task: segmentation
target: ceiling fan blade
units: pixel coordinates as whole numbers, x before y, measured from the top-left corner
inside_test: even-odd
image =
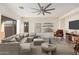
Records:
[[[40,11],[34,11],[36,12],[31,12],[33,13],[42,12]]]
[[[41,11],[37,14],[38,16],[41,12]]]
[[[51,9],[44,10],[46,11],[55,10],[55,8],[53,8]]]
[[[42,8],[39,2],[38,4],[39,7],[42,11]]]
[[[48,8],[51,4],[52,5],[51,3],[47,5],[44,9]]]
[[[33,8],[31,9],[38,10],[40,9]]]
[[[49,12],[45,11],[45,13],[51,14],[51,12]]]
[[[44,11],[43,10],[42,14],[45,15]]]
[[[34,12],[31,13],[37,13],[38,11]]]

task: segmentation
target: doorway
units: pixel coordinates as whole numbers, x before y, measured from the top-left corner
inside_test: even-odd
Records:
[[[29,22],[24,22],[24,32],[29,32]]]
[[[4,25],[4,27],[5,37],[8,37],[13,35],[16,34],[16,25],[17,21],[13,19],[3,16],[1,16],[1,23],[5,24]]]

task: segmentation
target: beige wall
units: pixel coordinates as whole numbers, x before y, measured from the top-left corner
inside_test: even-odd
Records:
[[[48,23],[47,22],[53,23],[54,27],[53,28],[55,32],[57,29],[63,29],[67,31],[74,31],[76,30],[71,30],[68,28],[69,24],[68,25],[69,21],[76,20],[78,20],[79,18],[79,8],[76,9],[71,11],[70,13],[63,17],[62,15],[62,18],[58,18],[48,17],[27,17],[19,19],[21,18],[17,15],[15,14],[17,13],[15,13],[11,10],[4,6],[0,4],[0,22],[1,20],[1,15],[3,15],[14,19],[17,20],[17,34],[25,32],[24,31],[24,26],[23,22],[27,22],[28,20],[29,24],[29,30],[30,32],[34,32],[35,28],[35,23],[46,23],[44,22]],[[0,23],[0,32],[4,32],[3,24],[2,26]],[[79,31],[78,29],[77,31]],[[74,12],[74,13],[73,14],[73,12]]]
[[[74,9],[73,12],[71,14],[67,15],[64,17],[60,19],[60,27],[66,31],[68,32],[77,31],[75,32],[79,33],[79,30],[73,30],[69,29],[69,21],[78,20],[79,20],[79,8],[77,8],[76,11]],[[75,11],[75,12],[74,13],[74,11]]]
[[[48,17],[27,17],[22,19],[26,22],[29,22],[29,30],[30,32],[34,32],[35,28],[35,23],[53,23],[54,28],[53,26],[54,31],[56,31],[59,27],[59,22],[58,18]]]
[[[17,15],[11,10],[7,7],[1,4],[0,5],[0,32],[4,32],[4,26],[5,25],[1,24],[1,15],[3,15],[13,19],[17,20],[17,34],[21,32],[20,29],[20,17]]]
[[[54,26],[54,30],[56,30],[57,28],[59,28],[59,21],[58,21],[58,18],[53,18],[53,17],[28,17],[24,19],[20,19],[20,17],[17,16],[15,13],[6,7],[0,4],[0,21],[1,21],[1,15],[7,16],[6,16],[14,19],[17,20],[17,34],[22,33],[24,32],[24,23],[23,23],[24,21],[28,21],[29,22],[29,30],[30,32],[34,32],[35,29],[34,29],[35,27],[34,27],[35,23],[43,23],[46,22],[47,23],[47,22],[53,23]],[[4,25],[2,25],[0,24],[0,32],[4,32]],[[0,22],[1,23],[1,22]]]

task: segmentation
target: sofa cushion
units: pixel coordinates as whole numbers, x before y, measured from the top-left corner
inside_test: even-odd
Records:
[[[31,48],[31,43],[22,43],[21,44],[20,43],[21,49],[25,49],[30,50]]]
[[[7,42],[16,42],[16,40],[13,36],[9,36],[11,37],[8,37],[2,40],[2,43]]]
[[[22,39],[20,43],[26,43],[27,41],[27,37],[26,37]]]
[[[6,38],[4,39],[6,40],[10,40],[14,37],[11,36]]]
[[[21,40],[20,36],[18,35],[16,35],[15,38],[17,42],[20,42]]]
[[[32,37],[27,37],[27,42],[33,42],[34,37],[30,36]]]
[[[2,40],[2,43],[11,42],[16,42],[16,39],[14,38],[9,39],[11,40]]]
[[[36,35],[36,33],[29,33],[29,36],[35,37]]]
[[[31,53],[31,43],[21,43],[20,45],[21,49],[20,50],[20,54],[27,54]]]
[[[13,38],[9,41],[16,42],[16,40],[17,39]]]
[[[19,53],[20,44],[17,42],[12,42],[14,43],[10,42],[12,43],[0,43],[0,55],[18,55]]]
[[[28,33],[24,33],[24,37],[28,37],[30,35]]]
[[[24,34],[22,33],[20,34],[19,35],[21,39],[24,38]]]

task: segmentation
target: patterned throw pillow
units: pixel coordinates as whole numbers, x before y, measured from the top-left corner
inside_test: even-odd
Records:
[[[16,35],[15,38],[17,42],[20,42],[21,40],[20,36],[18,35]]]

